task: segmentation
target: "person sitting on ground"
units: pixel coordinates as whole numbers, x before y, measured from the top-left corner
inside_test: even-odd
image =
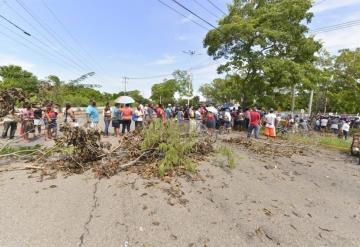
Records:
[[[87,108],[86,107],[87,122],[91,128],[96,128],[98,125],[99,119],[99,115],[98,111],[96,107],[96,101],[94,100],[92,100]]]

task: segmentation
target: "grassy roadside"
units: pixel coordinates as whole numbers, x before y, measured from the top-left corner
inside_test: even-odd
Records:
[[[325,148],[332,149],[345,152],[349,152],[351,147],[352,139],[352,138],[347,139],[349,140],[340,139],[336,136],[322,135],[315,135],[309,136],[301,135],[303,136],[297,135],[289,135],[289,140],[296,142],[300,142],[306,144],[313,144],[321,146]]]

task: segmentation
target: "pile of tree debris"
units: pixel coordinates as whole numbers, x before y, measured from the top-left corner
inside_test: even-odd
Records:
[[[9,89],[0,89],[0,118],[5,117],[14,107],[18,102],[24,102],[27,100],[27,96],[23,90],[15,88],[11,88]]]
[[[99,130],[82,127],[74,127],[70,125],[61,126],[62,136],[56,140],[56,144],[51,150],[51,152],[46,152],[47,157],[43,156],[36,159],[41,162],[41,170],[60,170],[70,173],[82,173],[88,170],[92,170],[99,177],[110,177],[123,170],[130,170],[138,173],[146,177],[158,176],[163,177],[196,170],[196,163],[204,158],[214,150],[211,142],[206,140],[197,138],[194,134],[184,129],[176,123],[171,121],[164,123],[160,121],[154,121],[147,128],[140,131],[135,131],[121,137],[117,146],[112,148],[110,144],[101,142],[101,134]]]
[[[229,143],[241,145],[251,152],[264,156],[273,157],[290,157],[296,154],[305,155],[309,150],[304,146],[298,145],[292,145],[291,143],[282,141],[283,142],[279,142],[274,140],[261,141],[263,140],[255,140],[244,137],[237,137],[235,138],[225,139],[222,141]]]

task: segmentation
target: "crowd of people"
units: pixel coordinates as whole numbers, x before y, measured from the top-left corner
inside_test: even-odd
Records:
[[[168,104],[166,107],[161,104],[156,105],[152,104],[140,104],[134,109],[131,104],[123,104],[115,103],[112,107],[108,102],[104,108],[97,108],[96,101],[92,100],[85,110],[86,115],[85,117],[87,126],[93,128],[102,128],[99,124],[101,113],[104,123],[104,127],[103,131],[104,137],[110,136],[110,128],[113,127],[113,134],[117,137],[131,131],[131,126],[134,121],[134,129],[141,129],[147,123],[155,119],[159,119],[164,122],[171,120],[175,120],[180,124],[189,124],[193,123],[204,126],[210,131],[222,128],[228,130],[246,131],[249,139],[253,134],[255,138],[259,138],[261,129],[266,137],[275,138],[278,131],[307,131],[312,128],[317,131],[329,131],[347,139],[348,137],[350,128],[355,126],[357,122],[351,122],[347,117],[333,117],[320,115],[316,115],[309,118],[300,115],[284,114],[276,113],[272,108],[265,112],[259,107],[246,108],[234,107],[218,107],[202,105],[197,107],[189,106],[184,107],[175,105]],[[27,103],[20,109],[13,109],[7,114],[3,120],[3,129],[2,138],[6,138],[13,139],[18,128],[18,124],[20,124],[20,136],[24,138],[25,142],[29,142],[29,135],[33,135],[34,137],[43,135],[46,141],[55,138],[58,132],[59,113],[63,115],[63,122],[72,124],[74,126],[79,126],[79,120],[76,116],[75,111],[70,104],[66,104],[63,114],[60,109],[52,103],[47,104],[43,107]]]

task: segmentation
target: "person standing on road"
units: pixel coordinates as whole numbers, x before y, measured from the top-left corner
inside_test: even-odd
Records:
[[[172,110],[171,104],[168,104],[168,106],[165,111],[166,113],[166,118],[168,119],[172,118],[173,115]]]
[[[10,132],[9,139],[13,139],[15,135],[17,128],[17,123],[19,120],[18,116],[17,116],[15,108],[14,108],[8,113],[10,114],[6,115],[2,123],[4,124],[3,132],[2,134],[2,138],[6,138],[9,130],[10,128]]]
[[[347,140],[350,129],[350,125],[349,122],[345,121],[342,126],[341,128],[343,133],[343,135],[345,139],[346,140]]]
[[[43,119],[43,111],[39,105],[36,105],[34,111],[34,134],[36,137],[36,129],[38,132],[39,136],[41,136],[41,129],[43,124],[44,126]]]
[[[31,105],[32,104],[27,103],[25,107],[21,113],[21,117],[22,127],[24,131],[24,138],[25,142],[29,142],[29,133],[31,133],[32,132],[34,127],[33,123],[34,115]]]
[[[135,129],[138,130],[142,128],[143,120],[143,115],[144,115],[142,110],[140,106],[139,105],[135,111]]]
[[[274,113],[273,109],[270,109],[269,113],[266,115],[265,116],[265,131],[264,133],[267,138],[271,137],[274,138],[276,137],[276,129],[275,131],[276,123],[276,115]]]
[[[104,136],[107,137],[109,136],[109,128],[112,116],[111,109],[110,110],[110,105],[108,102],[103,110],[103,115],[105,127],[104,130]]]
[[[116,102],[112,112],[112,126],[114,129],[114,133],[115,137],[118,137],[120,134],[120,125],[121,113],[120,108],[119,110],[120,104]]]
[[[255,138],[257,139],[260,137],[258,136],[260,125],[260,119],[261,119],[260,115],[256,110],[255,108],[251,108],[251,109],[249,112],[249,125],[247,137],[250,138],[252,134],[253,130],[254,132]]]
[[[70,122],[74,123],[76,122],[75,114],[74,111],[69,103],[67,103],[65,107],[65,117],[64,122],[66,123]],[[70,118],[70,121],[69,120]]]
[[[320,120],[321,126],[321,130],[322,132],[326,132],[327,127],[328,123],[328,118],[324,117],[323,116]]]
[[[96,101],[94,100],[92,100],[86,110],[87,120],[87,121],[91,128],[96,128],[98,125],[99,119],[99,115],[98,111],[96,107]]]
[[[122,113],[122,134],[125,134],[125,130],[127,130],[127,132],[130,132],[130,128],[132,119],[132,110],[130,106],[130,104],[126,104],[124,108],[121,109]]]

